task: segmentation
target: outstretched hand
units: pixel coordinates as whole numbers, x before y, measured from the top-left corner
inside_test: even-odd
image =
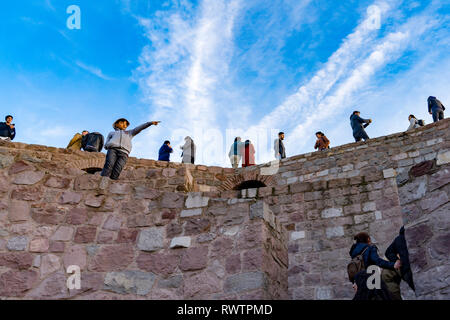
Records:
[[[152,121],[151,124],[154,125],[158,125],[160,121]]]

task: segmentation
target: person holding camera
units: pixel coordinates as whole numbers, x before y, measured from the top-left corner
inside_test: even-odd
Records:
[[[367,134],[364,129],[373,121],[370,119],[364,119],[360,117],[360,111],[354,111],[350,117],[350,123],[353,130],[353,135],[357,143],[363,139],[365,141],[369,139],[369,137]]]
[[[11,123],[13,119],[13,115],[8,115],[4,118],[6,122],[0,122],[0,139],[7,141],[12,141],[14,138],[16,133],[15,130],[15,125]]]

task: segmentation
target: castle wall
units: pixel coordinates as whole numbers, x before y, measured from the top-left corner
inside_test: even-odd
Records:
[[[0,142],[0,299],[31,299],[347,299],[352,297],[353,291],[347,279],[346,268],[353,236],[360,231],[368,231],[382,254],[404,224],[416,286],[416,295],[404,286],[404,298],[435,299],[448,298],[449,210],[450,120],[446,120],[416,130],[294,157],[271,163],[238,170],[131,158],[119,181],[101,187],[99,174],[87,174],[82,169],[102,167],[104,154],[75,152],[50,147]],[[82,286],[81,290],[68,290],[66,268],[72,264],[81,266]],[[249,180],[258,180],[267,186],[259,189],[233,190],[238,184]]]

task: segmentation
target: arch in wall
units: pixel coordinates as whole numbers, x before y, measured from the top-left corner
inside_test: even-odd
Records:
[[[70,163],[68,167],[76,168],[85,171],[89,173],[94,173],[98,171],[101,171],[104,165],[104,158],[91,158],[93,159],[79,160]]]
[[[247,188],[256,188],[268,186],[272,186],[274,183],[274,176],[270,175],[261,175],[258,170],[249,170],[228,178],[228,179],[223,182],[223,184],[218,188],[222,191],[233,190],[241,190]]]

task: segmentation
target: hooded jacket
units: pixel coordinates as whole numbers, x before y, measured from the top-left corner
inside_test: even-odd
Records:
[[[118,149],[128,155],[132,149],[132,143],[131,141],[134,136],[138,134],[143,130],[147,128],[152,125],[152,122],[147,122],[131,130],[121,130],[116,128],[113,123],[114,132],[110,132],[107,137],[105,145],[105,149]]]
[[[350,117],[350,123],[353,130],[353,135],[356,136],[360,134],[358,133],[364,132],[364,128],[365,128],[369,125],[369,121],[368,119],[364,119],[355,114],[352,114]]]
[[[365,251],[363,255],[364,265],[366,269],[371,265],[376,265],[381,268],[387,269],[394,270],[394,266],[395,262],[391,262],[383,259],[379,257],[377,247],[374,245],[370,245],[366,243],[355,243],[350,249],[349,253],[352,259],[358,255],[368,246],[370,247]]]
[[[433,112],[435,110],[440,111],[444,111],[445,109],[444,105],[442,104],[440,100],[433,96],[429,96],[427,100],[428,102],[428,110],[429,112]]]

